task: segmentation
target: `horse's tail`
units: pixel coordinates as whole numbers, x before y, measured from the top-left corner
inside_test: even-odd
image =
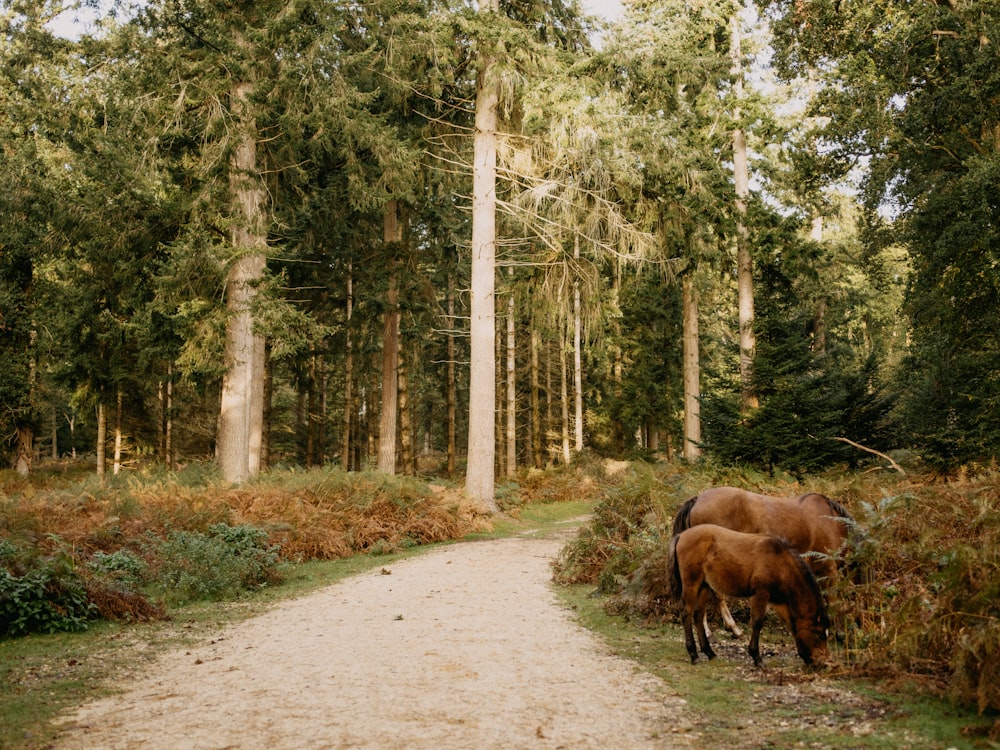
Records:
[[[668,548],[667,563],[670,600],[675,603],[680,600],[682,592],[682,584],[679,565],[676,554],[676,548],[679,536],[675,534],[671,540]]]
[[[691,526],[690,518],[693,507],[699,496],[694,496],[683,503],[676,513],[672,528],[672,533],[674,537]]]

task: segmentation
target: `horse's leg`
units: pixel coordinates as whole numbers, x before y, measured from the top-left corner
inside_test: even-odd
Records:
[[[699,643],[702,651],[709,659],[714,659],[716,655],[712,649],[708,639],[706,624],[706,612],[708,603],[711,596],[711,590],[704,586],[699,592],[697,599],[697,603],[694,615],[696,623],[699,623],[698,632]]]
[[[762,667],[763,663],[760,655],[759,642],[760,635],[764,622],[767,609],[768,600],[767,591],[761,591],[754,594],[751,600],[751,634],[748,651],[756,667]]]
[[[742,631],[736,623],[728,607],[725,597],[719,596],[718,598],[720,614],[723,620],[725,628],[736,638],[741,638],[743,635]]]
[[[690,657],[692,665],[698,661],[698,654],[695,642],[692,623],[693,617],[693,607],[687,602],[685,602],[681,618],[685,636],[685,645]]]

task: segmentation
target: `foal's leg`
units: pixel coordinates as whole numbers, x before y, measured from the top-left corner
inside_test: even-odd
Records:
[[[762,667],[763,663],[760,654],[759,643],[759,639],[767,610],[768,598],[766,591],[755,593],[751,600],[751,636],[748,651],[756,667]]]
[[[705,624],[706,620],[706,611],[709,600],[712,594],[711,590],[704,586],[699,592],[697,598],[697,602],[694,614],[695,622],[699,624],[697,629],[699,642],[702,651],[709,659],[713,659],[716,655],[710,645]]]
[[[681,618],[685,636],[685,645],[690,657],[692,665],[698,661],[698,654],[695,642],[692,625],[693,617],[693,607],[686,601],[685,601]],[[698,623],[699,631],[701,628],[701,622]]]

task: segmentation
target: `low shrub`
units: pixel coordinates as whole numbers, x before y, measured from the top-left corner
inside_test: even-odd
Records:
[[[153,562],[144,570],[143,581],[152,594],[170,606],[202,600],[218,600],[235,597],[243,591],[261,587],[279,580],[279,546],[268,544],[267,531],[248,525],[213,524],[206,532],[180,530],[169,532],[165,538],[152,538],[147,541],[147,554]]]
[[[88,622],[97,616],[97,611],[89,598],[83,581],[74,568],[72,559],[62,552],[44,557],[23,552],[6,540],[0,540],[0,637],[15,637],[35,633],[75,632],[86,629]]]

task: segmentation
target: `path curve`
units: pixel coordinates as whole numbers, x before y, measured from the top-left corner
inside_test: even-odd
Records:
[[[564,541],[524,536],[512,539],[455,544],[349,578],[220,632],[210,643],[163,655],[147,676],[131,681],[120,694],[86,704],[69,718],[56,748],[254,750],[345,748],[464,750],[491,748],[685,748],[693,745],[682,699],[660,680],[618,657],[574,621],[550,588],[550,564]]]

